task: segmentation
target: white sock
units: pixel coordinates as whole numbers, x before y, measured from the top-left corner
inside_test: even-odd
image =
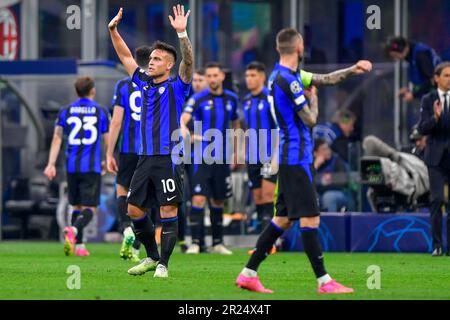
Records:
[[[253,270],[248,268],[244,268],[241,272],[241,274],[242,274],[247,277],[255,277],[257,276],[257,272]]]
[[[75,236],[76,236],[78,232],[77,228],[72,226],[72,228],[74,232]]]
[[[327,283],[333,279],[328,275],[330,274],[325,274],[324,276],[317,278],[317,279],[319,286],[320,286]]]
[[[134,234],[132,228],[130,227],[128,227],[124,229],[123,234],[125,236],[126,236],[131,233],[132,234]]]
[[[83,243],[81,244],[76,244],[76,249],[85,249],[85,245]]]

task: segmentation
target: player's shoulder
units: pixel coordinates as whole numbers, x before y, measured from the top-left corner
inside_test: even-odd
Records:
[[[228,89],[224,89],[224,95],[228,98],[235,99],[233,100],[238,100],[238,97],[236,93]]]
[[[245,94],[242,99],[242,102],[245,102],[252,99],[252,95],[249,91],[249,93]]]
[[[116,88],[119,89],[120,89],[126,85],[129,85],[127,84],[132,83],[132,79],[130,77],[126,77],[121,79],[116,82]]]
[[[204,98],[209,96],[210,94],[210,90],[207,88],[205,89],[193,94],[190,98],[196,101],[197,101]]]

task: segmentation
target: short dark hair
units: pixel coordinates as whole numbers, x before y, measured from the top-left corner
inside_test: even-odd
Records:
[[[198,68],[200,69],[196,69],[194,72],[194,74],[199,74],[197,75],[203,76],[205,75],[205,71],[204,68]]]
[[[341,109],[336,111],[332,118],[332,122],[335,123],[347,123],[350,121],[356,121],[356,116],[351,110],[345,109]]]
[[[328,143],[327,142],[325,139],[321,138],[316,138],[315,140],[314,138],[314,143],[313,152],[316,152],[319,148],[321,146]]]
[[[151,47],[151,52],[152,52],[157,49],[162,50],[167,52],[173,56],[175,63],[177,60],[177,52],[175,48],[171,45],[165,42],[160,41],[158,40],[153,43]]]
[[[295,38],[302,38],[301,34],[296,30],[292,28],[285,28],[278,32],[276,39],[277,48],[280,54],[290,54],[294,53],[294,49],[293,42]]]
[[[444,61],[436,66],[434,71],[434,75],[439,76],[441,75],[444,69],[450,67],[450,62],[448,61]]]
[[[205,66],[204,68],[206,72],[207,69],[213,68],[217,68],[221,70],[222,72],[223,70],[223,69],[222,65],[218,62],[208,62]]]
[[[265,65],[261,62],[255,61],[253,61],[246,66],[246,70],[257,70],[257,71],[265,73],[266,69]]]
[[[385,48],[386,52],[388,53],[392,51],[395,52],[399,52],[399,53],[403,52],[405,48],[409,45],[409,43],[407,39],[401,36],[392,36],[386,41]]]
[[[146,45],[144,45],[135,49],[135,56],[136,62],[141,68],[145,68],[148,66],[150,58],[150,55],[152,51],[152,48]]]
[[[95,86],[95,84],[93,78],[86,76],[84,77],[79,77],[75,82],[75,88],[78,96],[81,98],[88,96],[90,92]]]

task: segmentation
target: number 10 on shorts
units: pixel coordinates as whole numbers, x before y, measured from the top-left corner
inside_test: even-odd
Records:
[[[163,192],[165,193],[170,192],[170,193],[175,191],[176,187],[175,185],[175,181],[172,179],[163,179],[161,180],[163,187]]]

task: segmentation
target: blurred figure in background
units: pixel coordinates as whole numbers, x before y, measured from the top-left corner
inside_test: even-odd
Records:
[[[441,59],[433,48],[419,42],[413,42],[399,36],[388,38],[385,47],[386,51],[391,59],[395,60],[408,62],[409,66],[409,80],[413,86],[412,92],[408,87],[401,88],[399,94],[405,102],[411,102],[415,99],[420,99],[434,88],[433,76],[434,69],[441,61]]]
[[[316,171],[316,186],[320,201],[321,209],[330,212],[338,212],[352,210],[353,206],[353,201],[351,193],[344,189],[348,184],[348,170],[346,165],[339,155],[332,151],[330,147],[326,141],[320,138],[315,140],[313,152],[314,154],[314,167]]]
[[[356,117],[352,111],[348,110],[337,110],[330,122],[323,124],[316,125],[313,130],[313,138],[316,139],[324,139],[334,152],[336,152],[348,165],[349,159],[350,146],[353,141],[349,138],[353,134]]]

